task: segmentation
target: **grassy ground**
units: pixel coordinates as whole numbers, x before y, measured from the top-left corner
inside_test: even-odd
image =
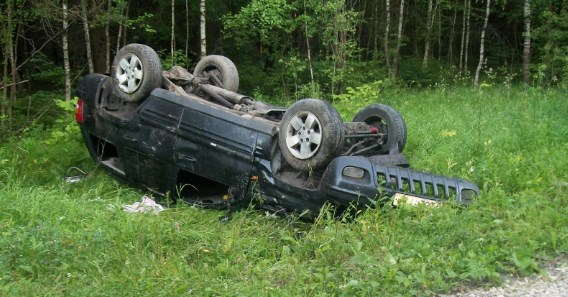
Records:
[[[466,285],[500,282],[500,273],[527,274],[538,272],[541,263],[568,251],[568,101],[561,91],[486,89],[479,91],[439,88],[431,91],[393,91],[381,93],[379,101],[398,108],[406,119],[409,137],[406,152],[414,168],[469,179],[479,184],[484,193],[474,204],[466,208],[449,205],[439,208],[409,207],[368,210],[354,221],[346,223],[321,216],[314,224],[291,223],[253,210],[238,211],[231,222],[224,224],[217,222],[223,212],[180,206],[170,208],[158,215],[124,213],[121,205],[138,201],[144,193],[117,182],[95,166],[89,157],[74,126],[59,125],[48,131],[29,131],[27,137],[2,144],[0,152],[0,296],[260,296],[387,296],[430,295]],[[64,183],[61,178],[72,165],[88,171],[88,178],[76,184]],[[361,104],[342,100],[335,105],[347,120]]]

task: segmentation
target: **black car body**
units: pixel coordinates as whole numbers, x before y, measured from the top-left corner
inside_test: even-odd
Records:
[[[125,102],[115,86],[117,82],[113,75],[87,74],[76,88],[79,101],[76,114],[86,146],[92,157],[114,176],[124,181],[160,194],[207,206],[224,207],[229,204],[246,203],[258,198],[259,204],[274,210],[318,212],[326,202],[341,208],[351,205],[365,207],[401,194],[424,201],[437,202],[451,199],[461,203],[467,203],[480,192],[476,185],[468,181],[412,170],[396,145],[385,149],[381,153],[365,148],[358,154],[351,153],[362,141],[354,143],[368,134],[366,124],[363,132],[352,131],[361,128],[361,123],[344,123],[341,128],[352,132],[341,131],[341,151],[314,170],[302,170],[289,165],[279,145],[279,134],[284,133],[281,124],[287,110],[260,103],[255,112],[232,109],[207,99],[203,91],[194,91],[195,95],[181,95],[173,90],[159,87],[149,90],[149,94],[136,102]]]

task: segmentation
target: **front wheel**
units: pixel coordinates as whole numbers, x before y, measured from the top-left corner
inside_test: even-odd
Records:
[[[193,73],[194,76],[206,78],[209,84],[234,92],[238,92],[239,82],[239,77],[237,69],[233,62],[229,58],[218,55],[210,55],[201,59],[196,66]]]
[[[374,152],[378,154],[388,153],[393,146],[398,146],[398,151],[402,152],[406,144],[407,136],[406,124],[401,114],[393,108],[389,106],[381,104],[374,104],[367,106],[357,113],[353,119],[353,122],[364,122],[369,125],[378,129],[379,133],[383,133],[386,135],[386,139]]]
[[[344,139],[343,123],[340,116],[337,112],[330,104],[325,101],[317,99],[303,99],[294,103],[290,107],[285,113],[280,124],[279,141],[279,146],[285,160],[294,168],[304,172],[321,169],[340,153]]]

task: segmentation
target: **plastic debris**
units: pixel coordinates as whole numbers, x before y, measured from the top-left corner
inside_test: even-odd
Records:
[[[151,212],[155,214],[157,214],[165,209],[164,208],[163,206],[157,203],[152,199],[146,195],[145,194],[140,202],[136,202],[132,204],[123,206],[124,211],[134,213],[140,212],[143,213]]]
[[[70,167],[67,172],[67,175],[66,175],[62,177],[65,182],[70,183],[76,183],[80,181],[86,177],[86,173],[80,169],[76,167]],[[80,173],[75,175],[71,175],[71,171],[73,170],[74,170]]]

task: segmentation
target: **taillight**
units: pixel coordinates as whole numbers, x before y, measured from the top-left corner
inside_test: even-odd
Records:
[[[84,103],[82,99],[78,99],[75,109],[75,118],[77,123],[82,124],[84,120],[84,113],[83,115],[84,107]]]

